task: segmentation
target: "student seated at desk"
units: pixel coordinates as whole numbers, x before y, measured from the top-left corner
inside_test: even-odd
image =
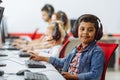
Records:
[[[66,33],[69,29],[69,23],[68,18],[65,12],[61,11],[57,11],[59,12],[54,13],[51,18],[52,22],[60,21],[63,26],[63,28],[65,31]]]
[[[68,28],[69,29],[68,25],[69,27],[68,23],[68,19],[66,14],[64,14],[66,13],[62,11],[58,11],[58,12],[53,14],[52,17],[52,23],[56,22],[60,23],[58,24],[61,25],[61,26],[64,30],[65,32],[65,36],[62,43],[64,44],[65,42],[69,37],[67,33]],[[28,43],[26,45],[30,47],[30,48],[26,47],[29,49],[31,49],[31,46],[34,47],[35,46],[36,47],[41,45],[38,45],[45,42],[43,41],[47,41],[45,39],[45,35],[43,35],[40,39],[34,40],[30,42],[26,42]],[[15,45],[17,48],[19,45],[19,41],[17,44],[16,42],[12,44]],[[51,46],[47,45],[43,48],[48,48]],[[21,40],[20,43],[21,45]],[[24,40],[24,42],[25,42],[25,41]]]
[[[60,21],[58,22],[61,23],[62,26],[65,31],[66,34],[64,40],[63,41],[63,45],[65,42],[69,37],[68,33],[69,33],[70,28],[68,18],[65,12],[61,11],[59,11],[53,14],[51,20],[52,18],[52,22]]]
[[[53,13],[54,15],[54,11],[55,11],[53,6],[50,4],[45,4],[42,8],[41,10],[42,18],[46,23],[48,23],[49,26],[52,22],[52,18],[51,20]],[[32,43],[36,42],[34,43],[39,42],[42,40],[42,36],[41,38],[33,40],[30,42],[20,39],[13,40],[15,41],[13,42],[17,43],[12,45],[17,45],[18,43],[23,44],[27,44],[25,43],[29,44],[27,43]],[[43,36],[44,36],[44,35],[43,34]]]
[[[39,43],[41,44],[37,43],[38,44],[40,45],[32,47],[33,48],[34,48],[32,51],[33,52],[37,52],[37,54],[40,54],[46,56],[50,56],[59,57],[59,50],[61,47],[63,39],[64,39],[65,33],[63,29],[58,23],[53,23],[55,24],[52,24],[48,27],[47,28],[45,39],[45,40],[47,40],[42,43]],[[24,48],[23,46],[23,49],[28,47],[29,49],[29,46],[25,46]],[[48,49],[47,46],[50,46]],[[30,51],[32,50],[28,50],[29,51]]]
[[[81,16],[80,16],[77,21],[76,21],[72,31],[74,36],[75,37],[79,37],[81,43],[78,47],[74,47],[70,53],[69,55],[64,58],[47,57],[39,56],[33,53],[33,57],[32,55],[30,59],[40,61],[45,61],[50,63],[54,65],[55,67],[62,68],[62,72],[61,74],[68,80],[100,80],[102,73],[105,61],[105,58],[102,49],[95,43],[99,40],[100,40],[103,34],[102,27],[102,25],[99,18],[98,19],[95,15],[89,14],[85,14]]]
[[[65,38],[62,43],[64,44],[65,40],[69,37],[67,31],[68,33],[69,27],[69,23],[68,18],[65,12],[61,11],[59,11],[55,13],[51,16],[51,23],[58,22],[60,24],[58,25],[62,25],[60,26],[64,29],[65,33]],[[43,37],[39,39],[39,41],[39,43],[43,41],[44,39],[44,35]],[[32,41],[33,42],[29,42],[28,46],[30,44],[33,44],[38,43],[38,42]]]

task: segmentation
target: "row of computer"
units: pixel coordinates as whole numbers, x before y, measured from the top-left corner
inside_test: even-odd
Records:
[[[17,56],[24,57],[30,57],[30,55],[26,54],[13,46],[10,44],[12,43],[14,39],[18,38],[20,38],[15,36],[16,37],[11,36],[13,37],[10,37],[7,30],[7,26],[2,26],[1,24],[0,29],[0,58],[4,57],[8,57],[9,56],[5,53],[6,51],[6,50],[10,52],[12,51],[10,50],[18,50],[19,54],[18,52],[19,55]],[[48,80],[48,77],[47,79],[46,75],[38,73],[34,73],[29,70],[21,70],[17,72],[16,75],[25,75],[25,79],[28,80]],[[29,68],[46,68],[46,66],[40,62],[29,60],[28,59],[25,63],[28,67]],[[4,10],[4,8],[2,7],[0,7],[0,24],[2,19],[2,18]],[[0,67],[6,67],[6,63],[0,63]],[[2,70],[0,70],[0,76],[3,76],[4,75],[4,71]]]

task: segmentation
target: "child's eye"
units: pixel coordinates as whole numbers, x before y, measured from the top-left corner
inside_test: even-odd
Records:
[[[81,26],[80,31],[84,31],[84,27],[83,29]]]
[[[90,28],[89,27],[88,31],[91,32],[94,30]]]

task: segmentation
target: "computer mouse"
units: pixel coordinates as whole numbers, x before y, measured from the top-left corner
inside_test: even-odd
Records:
[[[32,72],[29,70],[21,70],[17,72],[16,75],[24,75],[25,72]]]
[[[7,64],[1,63],[0,62],[0,67],[5,67],[6,65]]]
[[[0,76],[4,75],[4,71],[0,70]]]

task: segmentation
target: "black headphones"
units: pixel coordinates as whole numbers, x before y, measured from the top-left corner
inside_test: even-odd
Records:
[[[72,29],[73,36],[76,38],[78,38],[78,31],[79,23],[85,18],[92,18],[96,20],[97,24],[98,27],[96,31],[95,40],[100,40],[103,34],[103,28],[102,24],[100,20],[97,16],[90,14],[85,14],[81,16],[76,20]]]
[[[47,4],[43,7],[46,7],[48,11],[48,16],[51,18],[54,12],[54,9],[52,5],[48,4]]]
[[[58,22],[57,24],[55,21],[54,25],[55,29],[52,34],[53,39],[57,41],[58,40],[61,38],[61,32],[59,30]]]

